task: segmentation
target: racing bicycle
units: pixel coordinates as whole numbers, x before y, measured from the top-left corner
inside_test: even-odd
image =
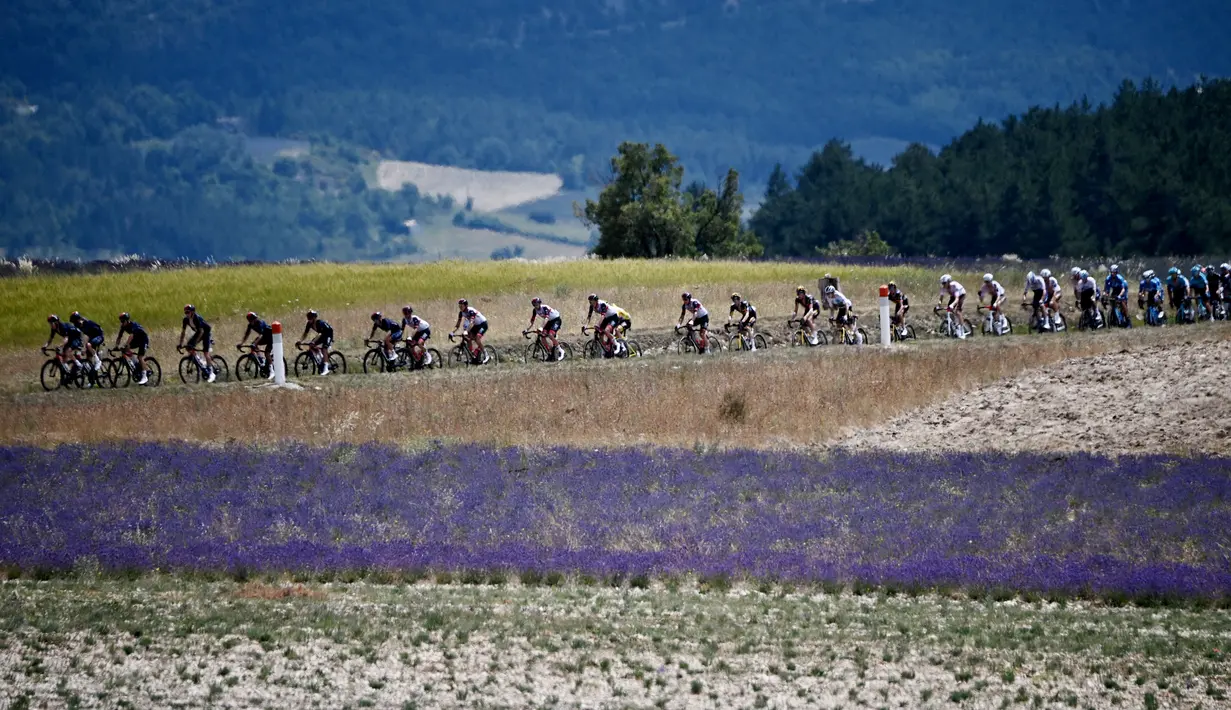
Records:
[[[987,306],[979,305],[977,310],[986,312],[982,324],[981,333],[984,335],[990,335],[999,336],[1012,334],[1012,324],[1009,318],[1003,313],[1003,309],[990,305]]]
[[[195,384],[208,381],[208,372],[202,351],[177,345],[177,352],[188,352],[180,360],[177,368],[182,382],[186,384]],[[229,378],[229,367],[227,361],[222,356],[214,354],[211,358],[215,372],[215,382],[226,382]]]
[[[478,352],[472,351],[470,347],[471,337],[467,334],[462,334],[460,343],[451,349],[449,355],[449,363],[451,367],[463,366],[498,365],[498,354],[494,347],[483,345]],[[452,343],[455,339],[455,335],[451,332],[448,337]]]
[[[707,333],[706,347],[702,348],[698,340],[700,331],[690,322],[674,328],[677,334],[682,334],[675,344],[678,354],[716,354],[722,352],[723,346],[722,340],[713,333]]]
[[[70,362],[65,362],[63,357],[56,348],[42,347],[41,352],[51,357],[42,365],[40,372],[41,385],[45,391],[52,391],[57,389],[84,388],[86,380],[84,365],[75,358]]]
[[[595,326],[582,326],[581,331],[583,336],[593,334],[592,338],[583,345],[582,355],[584,359],[641,357],[642,353],[640,346],[636,341],[625,338],[618,329],[612,338],[612,346],[608,347],[601,336],[602,331]]]
[[[237,381],[258,379],[264,377],[269,378],[272,374],[273,363],[263,351],[263,346],[251,344],[236,345],[237,350],[246,352],[238,358],[235,364],[235,372]],[[288,372],[285,358],[283,358],[283,370],[284,374]]]
[[[768,349],[768,340],[760,333],[749,335],[749,328],[741,328],[739,323],[726,323],[723,330],[728,334],[727,349],[732,352],[741,351],[751,351]],[[736,330],[732,333],[732,329]]]
[[[940,319],[935,332],[942,337],[964,338],[970,336],[974,331],[973,326],[969,319],[963,319],[960,324],[951,307],[942,306],[938,304],[934,307],[934,311]]]
[[[141,379],[138,361],[135,353],[130,349],[111,348],[108,352],[117,356],[110,360],[110,366],[109,377],[114,388],[125,387]],[[143,358],[145,366],[145,374],[147,378],[146,386],[157,386],[161,383],[162,371],[158,360],[152,356],[147,355]]]
[[[528,345],[524,355],[524,362],[556,362],[574,358],[572,345],[558,338],[557,332],[555,351],[549,353],[543,342],[543,331],[539,329],[523,331],[523,336],[528,339],[534,338],[532,342]]]
[[[319,373],[324,360],[320,353],[324,350],[309,343],[297,342],[295,347],[301,351],[296,357],[294,363],[294,373],[297,378],[306,375],[315,375]],[[329,367],[331,373],[347,374],[347,362],[344,354],[337,351],[328,351],[328,358]]]
[[[810,335],[808,330],[804,325],[803,319],[788,319],[787,324],[788,328],[793,328],[789,340],[790,346],[807,346],[812,347],[828,344],[828,337],[823,331],[814,328]]]

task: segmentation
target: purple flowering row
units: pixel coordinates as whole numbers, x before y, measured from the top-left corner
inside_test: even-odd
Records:
[[[1225,597],[1231,595],[1231,460],[1158,456],[1112,459],[1086,455],[917,455],[836,452],[822,458],[755,450],[700,454],[685,450],[495,449],[472,445],[442,446],[412,453],[381,445],[315,447],[292,445],[269,449],[154,443],[120,443],[52,448],[0,448],[0,563],[27,568],[67,569],[86,557],[109,569],[307,571],[375,569],[484,569],[556,571],[597,575],[689,573],[931,587],[968,586],[1038,592]]]

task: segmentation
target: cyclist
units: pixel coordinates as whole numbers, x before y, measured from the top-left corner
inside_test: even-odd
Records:
[[[562,327],[562,317],[559,311],[543,303],[540,298],[535,297],[531,299],[532,310],[531,319],[527,331],[534,327],[535,319],[541,317],[545,323],[539,338],[541,344],[552,360],[562,359],[563,351],[558,349],[557,335]]]
[[[1114,322],[1114,310],[1118,305],[1120,316],[1124,322],[1131,326],[1131,320],[1128,316],[1127,305],[1129,284],[1124,276],[1120,274],[1118,265],[1110,265],[1109,273],[1104,282],[1104,295],[1111,303]]]
[[[632,324],[631,316],[627,311],[615,304],[609,303],[610,308],[615,311],[617,318],[614,330],[619,333],[620,337],[624,337],[631,328]]]
[[[184,306],[184,318],[177,350],[186,346],[189,350],[196,350],[202,354],[206,365],[207,382],[215,382],[217,372],[212,359],[212,330],[210,324],[197,313],[195,307],[191,303]],[[191,327],[193,334],[185,345],[184,339],[186,332]]]
[[[1224,262],[1218,267],[1219,278],[1224,306],[1225,310],[1231,311],[1231,264]]]
[[[1026,276],[1025,287],[1023,291],[1023,300],[1027,294],[1032,294],[1032,318],[1037,322],[1042,321],[1042,311],[1045,301],[1045,294],[1047,290],[1047,283],[1043,276],[1031,271]],[[1047,329],[1050,329],[1050,323],[1047,323]]]
[[[693,326],[699,331],[699,339],[697,343],[701,352],[708,352],[708,341],[707,337],[709,317],[708,311],[699,300],[694,298],[690,292],[683,292],[681,296],[682,302],[680,319],[677,328],[683,326],[686,320],[690,320]]]
[[[1050,309],[1052,313],[1059,313],[1060,309],[1060,303],[1062,299],[1062,293],[1058,279],[1054,277],[1049,269],[1044,269],[1039,273],[1046,283],[1046,306]]]
[[[588,296],[589,308],[586,321],[588,325],[595,314],[599,315],[600,320],[596,331],[603,343],[604,349],[608,357],[618,354],[619,343],[614,338],[614,328],[621,318],[615,307],[611,304],[600,299],[594,292]]]
[[[1208,285],[1209,296],[1212,302],[1220,302],[1223,298],[1223,290],[1225,286],[1222,276],[1218,270],[1214,265],[1210,264],[1205,267],[1205,272]]]
[[[1139,284],[1138,306],[1143,309],[1150,305],[1162,309],[1162,296],[1163,286],[1153,270],[1147,270],[1142,273],[1142,278]]]
[[[989,304],[998,327],[1003,326],[1002,315],[1003,304],[1006,298],[1006,292],[1002,285],[995,279],[993,274],[986,272],[983,276],[983,284],[978,293],[979,301],[981,305],[986,294],[989,299]]]
[[[136,321],[131,320],[129,313],[124,312],[119,315],[120,324],[115,343],[115,347],[119,347],[123,335],[127,333],[130,337],[124,348],[126,352],[135,350],[139,370],[141,374],[136,383],[138,385],[145,385],[148,381],[148,375],[144,357],[149,345],[149,336],[146,330]]]
[[[1080,281],[1078,285],[1078,300],[1080,313],[1092,312],[1093,326],[1099,327],[1099,315],[1096,307],[1096,303],[1100,296],[1096,280],[1085,269],[1079,272]]]
[[[737,292],[731,294],[732,304],[729,311],[728,323],[732,323],[732,318],[736,313],[740,314],[738,321],[738,333],[745,338],[750,350],[755,350],[755,335],[753,329],[757,319],[757,312],[754,306]]]
[[[61,321],[56,314],[52,314],[46,319],[50,326],[50,334],[44,348],[49,347],[55,337],[59,336],[64,339],[62,343],[57,349],[58,354],[62,362],[71,363],[74,367],[82,364],[77,351],[83,349],[83,334],[75,325]]]
[[[891,281],[887,284],[888,292],[888,297],[891,303],[895,304],[895,310],[891,317],[891,323],[897,327],[902,327],[905,323],[905,318],[910,307],[909,300],[905,293],[901,291],[895,282]]]
[[[796,290],[795,309],[791,319],[799,317],[808,334],[809,341],[815,341],[815,318],[819,316],[823,306],[820,301],[807,292],[804,286],[800,285]],[[801,317],[799,313],[802,306],[803,312]]]
[[[1182,275],[1177,267],[1171,267],[1168,272],[1168,277],[1166,283],[1169,305],[1172,309],[1176,311],[1176,322],[1181,323],[1181,306],[1187,301],[1189,294],[1189,282],[1187,278]]]
[[[835,323],[840,326],[844,326],[854,321],[855,317],[853,310],[853,302],[832,285],[826,285],[822,293],[824,297],[834,310],[834,316],[830,318],[831,322]]]
[[[78,328],[83,334],[84,350],[93,370],[97,372],[102,365],[97,349],[105,346],[105,338],[103,328],[97,322],[84,318],[79,312],[75,311],[70,316],[70,322]]]
[[[401,324],[404,332],[411,333],[404,339],[409,343],[412,360],[416,365],[427,366],[433,362],[431,354],[426,348],[426,343],[431,337],[430,323],[415,314],[412,306],[408,304],[402,308],[403,319]]]
[[[828,298],[826,294],[826,288],[832,286],[835,292],[839,292],[840,288],[839,279],[833,276],[829,272],[823,275],[823,281],[824,285],[821,290],[822,294],[820,301],[821,309],[832,312],[836,310],[836,306]]]
[[[247,326],[239,344],[241,348],[247,340],[249,333],[254,333],[253,345],[262,349],[263,357],[257,357],[262,370],[268,379],[274,379],[275,373],[271,357],[273,329],[267,322],[259,318],[256,313],[251,311],[246,314]]]
[[[403,332],[401,324],[383,315],[379,310],[371,314],[370,318],[373,324],[368,340],[374,337],[378,329],[386,333],[383,339],[383,349],[386,360],[391,363],[396,360],[396,343],[402,338]]]
[[[316,331],[317,335],[310,345],[310,349],[318,360],[319,366],[319,375],[324,376],[330,374],[329,363],[329,355],[334,336],[333,328],[328,322],[320,318],[317,310],[309,310],[306,314],[306,325],[298,345],[305,342],[310,332]]]
[[[1070,279],[1074,297],[1074,304],[1080,304],[1081,292],[1081,284],[1082,278],[1081,274],[1083,270],[1081,267],[1072,267],[1070,271]]]
[[[473,362],[478,364],[482,356],[482,339],[488,328],[488,322],[485,316],[476,309],[469,307],[468,300],[464,298],[458,300],[459,311],[458,318],[455,324],[454,334],[460,326],[465,332],[465,337],[468,342],[468,350]]]
[[[1190,272],[1190,293],[1192,298],[1196,300],[1206,308],[1206,317],[1212,320],[1213,316],[1210,300],[1209,284],[1202,268],[1199,264],[1191,267]]]
[[[953,280],[949,274],[943,274],[940,280],[941,286],[938,302],[954,313],[955,320],[958,325],[958,337],[962,339],[966,338],[963,315],[963,309],[966,291],[960,283]],[[944,300],[947,295],[948,299],[947,305]]]

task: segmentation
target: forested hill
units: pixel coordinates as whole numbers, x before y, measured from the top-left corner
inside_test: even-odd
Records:
[[[150,118],[168,124],[206,103],[245,118],[265,136],[319,131],[396,157],[472,167],[551,170],[575,181],[603,164],[621,140],[653,140],[668,143],[695,172],[709,176],[732,164],[753,180],[763,180],[777,160],[795,162],[833,136],[853,140],[876,136],[941,145],[983,117],[996,119],[1035,105],[1106,99],[1123,79],[1191,82],[1197,74],[1231,74],[1231,54],[1222,32],[1231,24],[1231,4],[1220,0],[1051,0],[996,2],[981,0],[475,0],[457,3],[315,0],[183,0],[173,3],[132,0],[62,3],[10,0],[0,23],[0,61],[12,92],[70,100],[81,92],[105,92],[125,104],[132,86],[147,82],[172,100],[140,110],[176,114]]]

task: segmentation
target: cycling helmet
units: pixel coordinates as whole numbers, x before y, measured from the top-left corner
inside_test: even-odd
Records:
[[[797,286],[796,292],[802,294],[802,293],[806,293],[806,290],[804,286],[800,285],[801,286]]]
[[[1219,267],[1221,271],[1226,271],[1231,270],[1231,264],[1226,263],[1222,263]]]
[[[896,282],[892,281],[888,282],[887,287],[890,291],[895,291],[897,290],[897,286]]]
[[[688,300],[692,299],[692,295],[691,293],[686,291],[681,294],[682,301],[683,300]]]
[[[1169,277],[1170,276],[1177,276],[1181,273],[1177,267],[1171,267],[1168,272]]]
[[[1208,272],[1214,271],[1215,269],[1214,265],[1213,264],[1209,264],[1205,266],[1205,270]]]
[[[940,280],[941,285],[946,285],[952,281],[952,277],[948,274],[943,274]]]
[[[1114,274],[1118,274],[1119,269],[1118,265],[1112,264],[1109,269],[1110,273]]]
[[[79,312],[75,311],[70,314],[69,320],[74,323],[83,319]]]
[[[1078,273],[1081,279],[1085,279],[1089,277],[1089,274],[1087,270],[1082,270]]]
[[[743,300],[741,295],[737,292],[733,292],[730,297],[733,302],[738,302]]]
[[[1191,266],[1190,273],[1199,273],[1203,270],[1201,265],[1198,264]]]
[[[130,320],[130,316],[128,312],[122,312],[118,318],[119,322],[124,323],[128,322]]]
[[[468,300],[464,298],[460,298],[457,302],[459,306],[463,306],[464,307],[468,306]]]
[[[532,301],[531,302],[532,306],[537,307],[541,305],[542,301],[539,297],[535,297],[530,300]]]
[[[247,320],[251,322],[257,319],[257,314],[254,312],[249,311],[246,315]]]
[[[824,294],[829,295],[836,293],[836,288],[831,285],[827,285],[824,290]]]
[[[383,317],[381,311],[371,313],[371,320],[375,322],[380,320]]]
[[[402,312],[408,315],[413,314],[413,309],[411,305],[408,304],[402,307]]]
[[[1155,274],[1153,270],[1147,270],[1143,272],[1142,276],[1144,279],[1148,279],[1153,278]]]
[[[1027,275],[1027,280],[1033,280],[1036,276],[1035,272],[1031,271],[1029,271]]]
[[[195,307],[191,304],[188,304],[184,306],[184,313],[186,314],[191,313],[195,311]]]
[[[1046,279],[1051,278],[1052,272],[1048,269],[1043,269],[1039,274],[1042,278]]]
[[[59,318],[56,314],[52,314],[47,317],[47,321],[50,323],[55,323],[59,322]]]
[[[597,301],[598,299],[598,295],[594,293],[591,293],[588,297],[589,302],[590,301]]]
[[[318,314],[316,310],[310,310],[306,314],[306,319],[311,320],[318,318]]]
[[[1071,275],[1074,276],[1079,276],[1081,271],[1080,267],[1072,267],[1070,271]]]
[[[986,283],[991,283],[994,279],[993,275],[990,273],[985,273],[983,277],[983,281]]]

